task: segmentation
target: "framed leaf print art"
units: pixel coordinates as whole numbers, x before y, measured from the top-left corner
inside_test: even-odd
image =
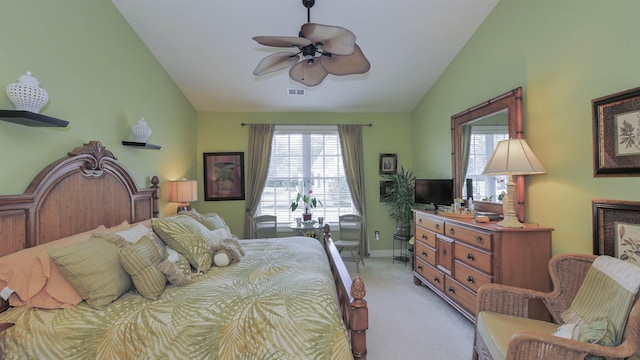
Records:
[[[593,205],[593,253],[597,255],[607,255],[619,258],[640,266],[640,202],[596,199],[592,201]]]
[[[244,152],[217,152],[215,153],[203,153],[205,201],[238,200],[245,200],[244,174]]]
[[[593,130],[594,142],[593,149],[594,177],[611,176],[640,176],[640,88],[636,88],[592,100]]]

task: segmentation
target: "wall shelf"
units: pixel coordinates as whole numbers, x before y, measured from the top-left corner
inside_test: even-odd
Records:
[[[11,122],[27,126],[36,127],[66,127],[70,122],[63,120],[44,115],[23,110],[0,110],[0,120]]]
[[[122,141],[122,145],[127,146],[142,148],[159,150],[162,146],[148,143],[131,141]]]

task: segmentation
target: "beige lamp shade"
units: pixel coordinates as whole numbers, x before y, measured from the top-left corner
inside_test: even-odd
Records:
[[[198,197],[198,186],[197,181],[191,180],[181,179],[183,180],[170,181],[170,195],[169,202],[177,202],[181,204],[178,207],[178,211],[191,209],[190,208],[189,202],[197,201]]]
[[[519,228],[524,226],[515,215],[514,207],[513,205],[515,184],[513,180],[513,175],[518,175],[541,174],[546,173],[545,169],[536,157],[524,139],[510,139],[499,142],[487,164],[482,175],[508,175],[507,190],[507,196],[506,200],[507,209],[503,215],[503,220],[497,223],[498,226]]]
[[[483,175],[503,175],[507,174],[516,175],[541,174],[546,173],[546,170],[536,157],[524,139],[510,139],[499,142],[483,172]]]

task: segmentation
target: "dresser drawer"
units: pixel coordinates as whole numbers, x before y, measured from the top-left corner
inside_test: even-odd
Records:
[[[416,227],[415,232],[415,239],[424,243],[434,248],[436,247],[436,234],[433,232],[420,227]]]
[[[483,285],[491,282],[491,277],[473,268],[466,265],[460,261],[456,260],[454,264],[454,278],[459,282],[467,287],[477,293],[478,289]]]
[[[443,234],[445,229],[444,220],[439,219],[435,219],[421,214],[416,214],[416,220],[415,225],[432,231],[438,233]]]
[[[414,267],[414,270],[422,276],[426,280],[434,286],[440,291],[444,291],[444,274],[420,259],[416,259]]]
[[[490,251],[492,250],[492,234],[478,231],[454,224],[446,223],[445,235],[467,243],[484,249]]]
[[[453,299],[457,303],[472,314],[476,315],[475,314],[476,302],[476,294],[466,288],[450,277],[446,277],[445,282],[445,292],[449,298]]]
[[[491,263],[492,259],[492,255],[477,248],[469,246],[465,244],[460,242],[455,242],[455,259],[464,263],[472,267],[484,272],[488,274],[492,274],[492,268]]]
[[[435,267],[436,265],[436,253],[435,248],[427,245],[420,241],[415,241],[415,256],[420,259],[426,262]]]

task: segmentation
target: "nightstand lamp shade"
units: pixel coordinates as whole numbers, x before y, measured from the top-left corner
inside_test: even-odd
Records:
[[[504,227],[525,227],[519,221],[516,216],[513,205],[515,184],[513,180],[513,175],[520,175],[541,174],[546,173],[545,169],[536,157],[524,139],[510,139],[499,142],[487,164],[482,175],[508,175],[507,192],[507,210],[502,221],[496,224]]]
[[[170,202],[177,202],[179,203],[177,211],[189,210],[191,209],[190,202],[197,201],[198,195],[198,188],[197,181],[191,180],[181,179],[183,180],[170,181]]]

